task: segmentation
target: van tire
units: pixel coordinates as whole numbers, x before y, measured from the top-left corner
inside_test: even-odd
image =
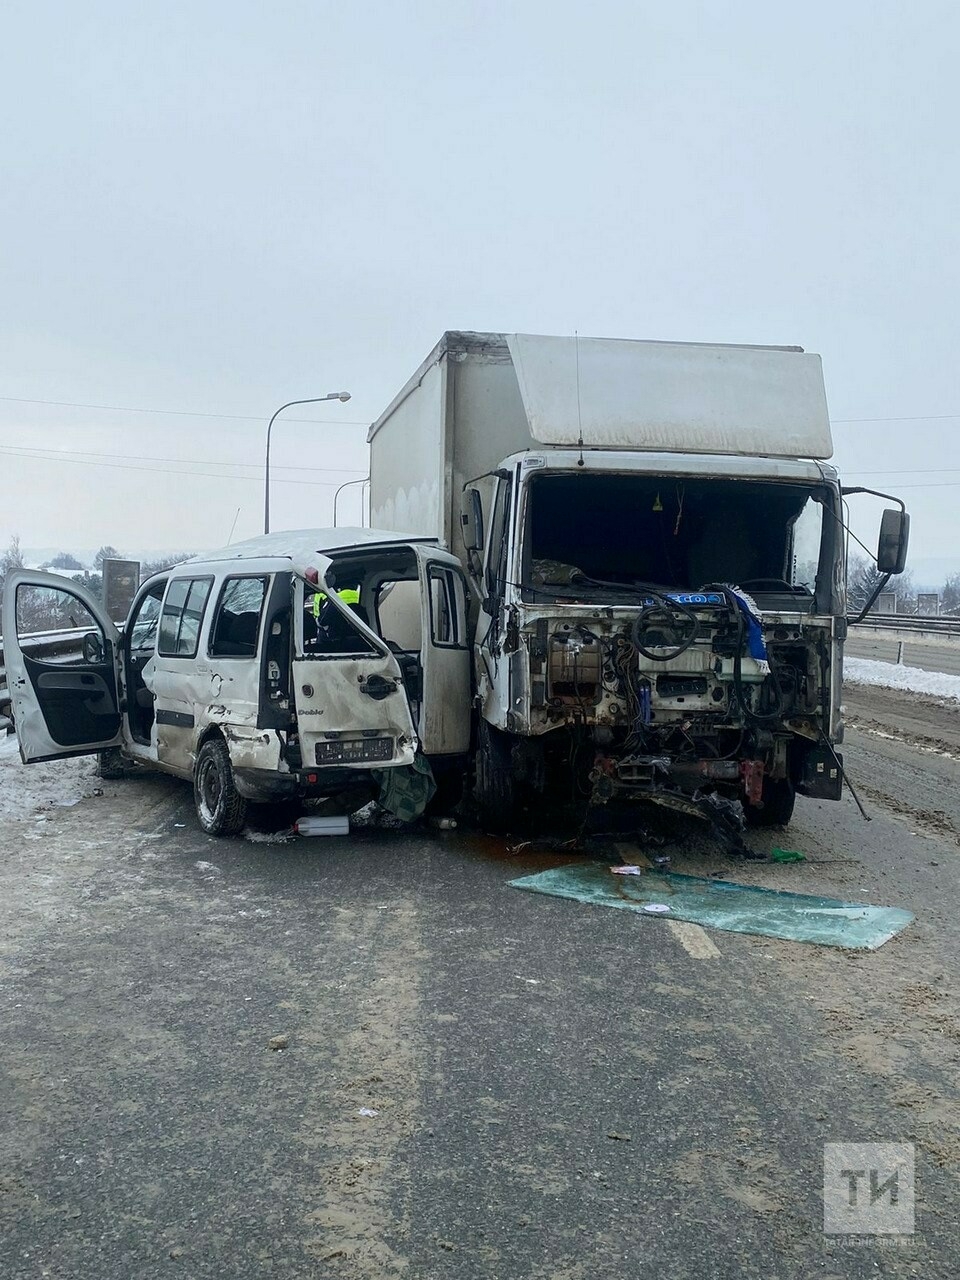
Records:
[[[502,835],[511,831],[515,824],[517,803],[516,786],[513,773],[511,745],[508,736],[482,720],[479,724],[474,791],[474,796],[479,824],[486,831],[492,834]]]
[[[796,795],[793,783],[788,779],[772,779],[766,776],[763,781],[762,806],[751,805],[745,802],[743,806],[746,825],[753,827],[784,827],[789,824],[793,814]]]
[[[211,737],[204,742],[199,751],[194,772],[194,793],[197,816],[202,829],[209,834],[217,836],[237,835],[244,829],[247,815],[247,802],[237,791],[227,746],[221,737]]]

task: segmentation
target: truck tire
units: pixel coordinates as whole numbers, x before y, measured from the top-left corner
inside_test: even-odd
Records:
[[[126,773],[126,765],[124,757],[120,748],[112,747],[100,751],[97,756],[96,773],[101,780],[118,780],[124,778]]]
[[[744,803],[743,807],[746,824],[753,827],[782,827],[788,825],[792,817],[795,801],[795,788],[789,779],[772,779],[766,776],[763,781],[762,807]]]
[[[502,835],[512,830],[515,823],[517,800],[509,740],[505,734],[481,720],[479,724],[474,793],[478,820],[484,830],[493,834]]]
[[[247,813],[247,801],[237,793],[227,746],[220,737],[211,737],[200,747],[194,772],[194,792],[196,812],[202,829],[209,834],[217,836],[237,835],[244,829]]]
[[[446,817],[454,814],[464,797],[464,771],[462,767],[454,768],[444,768],[433,766],[436,791],[425,807],[424,814],[428,817]]]

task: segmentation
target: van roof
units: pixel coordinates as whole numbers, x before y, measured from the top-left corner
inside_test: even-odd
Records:
[[[337,551],[346,548],[388,544],[436,543],[438,539],[427,536],[411,536],[389,531],[354,527],[300,530],[285,530],[239,542],[218,550],[200,554],[183,563],[194,564],[218,561],[272,558],[287,558],[301,566],[309,564],[311,557]]]

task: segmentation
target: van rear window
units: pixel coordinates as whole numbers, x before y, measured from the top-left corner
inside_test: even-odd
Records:
[[[191,657],[196,655],[203,615],[212,582],[212,578],[178,578],[171,581],[163,605],[160,621],[157,651],[160,656],[176,656]]]

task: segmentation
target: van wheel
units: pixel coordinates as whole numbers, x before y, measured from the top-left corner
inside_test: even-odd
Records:
[[[247,811],[247,802],[236,790],[228,749],[220,737],[212,737],[203,744],[198,754],[194,774],[194,791],[196,812],[201,826],[208,834],[222,836],[239,834],[245,826]]]
[[[96,774],[101,780],[116,780],[124,778],[126,773],[126,764],[120,748],[112,747],[99,752],[97,757]]]
[[[482,719],[479,724],[474,793],[481,828],[491,833],[501,835],[511,831],[515,824],[517,801],[509,738]]]
[[[795,788],[789,779],[772,779],[766,776],[763,781],[762,807],[744,803],[743,807],[745,820],[750,827],[784,827],[791,821],[795,803]]]

